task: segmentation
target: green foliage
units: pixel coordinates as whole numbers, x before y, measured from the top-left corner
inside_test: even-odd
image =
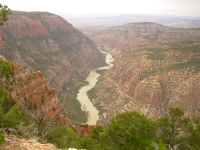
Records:
[[[104,74],[107,70],[106,69],[102,69],[100,70],[96,70],[96,73],[100,74],[100,75]]]
[[[29,109],[32,110],[33,108],[33,104],[31,100],[29,103]]]
[[[150,119],[147,118],[143,115],[142,115],[137,112],[133,111],[134,112],[127,112],[121,113],[116,115],[116,117],[112,119],[105,131],[105,132],[102,133],[101,138],[101,143],[105,150],[106,149],[113,149],[117,150],[126,149],[152,149],[151,142],[155,136],[156,132],[156,128],[154,122]]]
[[[0,145],[1,145],[5,142],[5,138],[3,133],[0,131]]]
[[[84,84],[80,83],[81,82],[76,83],[72,82],[70,82],[69,81],[68,86],[72,88],[68,88],[67,86],[64,86],[63,91],[58,94],[58,98],[63,105],[64,103],[64,112],[72,123],[75,124],[79,125],[80,124],[83,122],[86,122],[86,113],[81,110],[81,105],[76,98],[76,94],[77,94],[79,90]]]
[[[38,135],[39,130],[38,127],[38,122],[37,122],[29,116],[23,113],[22,113],[19,120],[21,122],[16,126],[17,132],[17,134],[27,139],[29,139],[36,136],[34,135]]]
[[[94,143],[98,143],[100,140],[101,135],[103,131],[104,131],[102,126],[98,125],[94,127],[90,135],[90,137],[96,142]]]
[[[158,145],[158,149],[161,150],[168,150],[168,149],[165,144],[164,144],[161,142],[159,142]]]
[[[157,138],[163,142],[171,146],[172,147],[178,144],[183,143],[180,145],[182,145],[187,142],[188,137],[189,133],[188,127],[190,126],[190,122],[188,118],[184,117],[184,113],[182,109],[178,108],[171,108],[169,114],[168,114],[161,118],[157,120],[158,126],[158,134]]]
[[[101,46],[102,47],[98,47],[101,51],[106,52],[108,52],[105,48]]]
[[[194,150],[199,150],[200,148],[200,117],[195,117],[194,115],[192,123],[193,126],[190,128],[190,130],[191,135],[188,142],[189,143],[191,147],[193,147]]]
[[[21,113],[20,110],[19,106],[15,105],[7,112],[9,113],[6,113],[3,121],[3,126],[6,127],[11,127],[11,128],[15,126],[19,123]]]
[[[6,93],[4,89],[0,88],[0,128],[4,128],[13,127],[19,123],[19,119],[21,114],[19,106],[15,105],[15,103],[8,98]]]
[[[78,140],[78,135],[70,128],[66,126],[58,126],[51,128],[48,132],[47,137],[46,137],[48,142],[53,144],[58,148],[63,148],[67,149],[65,148],[75,147],[79,147]]]
[[[42,103],[46,102],[45,101],[45,96],[43,92],[41,99]]]
[[[174,50],[187,51],[188,51],[192,52],[190,51],[195,52],[200,52],[200,45],[193,45],[191,46],[186,46],[182,48],[180,47],[174,48]]]
[[[3,77],[5,76],[7,79],[12,75],[13,75],[14,71],[13,73],[13,70],[11,70],[10,64],[11,63],[7,62],[0,61],[0,76]]]
[[[95,141],[91,138],[87,136],[86,136],[82,138],[81,137],[79,144],[80,144],[80,148],[82,149],[93,150],[94,148],[94,144],[95,146],[94,142]]]
[[[148,58],[147,56],[148,59],[157,60],[164,60],[166,56],[166,54],[164,54],[162,49],[154,48],[150,48],[145,50],[151,53],[148,53]]]
[[[42,135],[42,133],[46,127],[47,126],[45,121],[43,120],[42,120],[39,125],[38,128],[39,135]]]
[[[11,11],[8,7],[8,6],[0,4],[0,26],[1,26],[4,24],[2,23],[8,20],[8,17],[7,17],[10,13],[11,15]]]
[[[198,58],[193,58],[195,59],[190,59],[190,60],[184,63],[180,63],[172,65],[166,68],[166,70],[174,70],[186,68],[192,66],[196,66],[196,70],[198,70],[199,72],[200,68],[200,59]]]
[[[15,103],[9,99],[4,89],[0,88],[0,128],[11,128],[16,126],[19,122],[21,113],[20,110],[19,106],[15,105]],[[2,132],[0,130],[0,146],[4,141],[4,136]]]
[[[15,102],[9,99],[7,94],[4,89],[0,88],[0,104],[3,110],[3,113],[7,113],[12,106],[15,105]]]

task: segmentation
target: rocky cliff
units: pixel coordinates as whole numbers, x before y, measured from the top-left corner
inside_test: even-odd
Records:
[[[24,67],[34,70],[40,70],[44,76],[50,81],[50,85],[55,89],[55,93],[58,94],[58,99],[62,102],[64,106],[62,110],[72,121],[77,122],[84,122],[86,117],[80,108],[80,105],[76,99],[76,94],[78,90],[81,85],[85,84],[83,81],[91,69],[100,66],[103,62],[103,56],[98,50],[94,42],[92,41],[86,36],[72,26],[72,25],[62,18],[56,15],[50,13],[44,12],[13,12],[13,14],[9,16],[9,20],[5,24],[4,26],[0,27],[1,32],[0,37],[0,44],[1,48],[0,53],[8,59],[15,61],[19,63]]]
[[[123,111],[135,110],[139,111],[152,118],[156,118],[162,116],[169,108],[174,106],[182,108],[186,111],[188,116],[193,114],[200,115],[200,39],[200,29],[184,29],[172,28],[152,23],[142,23],[140,24],[131,24],[110,29],[98,34],[94,39],[101,45],[106,47],[106,49],[117,55],[118,54],[114,61],[114,66],[102,76],[96,86],[90,93],[93,102],[101,111],[101,118],[98,123],[105,124],[116,114]]]
[[[10,65],[13,74],[11,77],[7,78],[6,76],[1,76],[0,83],[0,87],[6,90],[8,94],[10,99],[16,102],[21,108],[22,112],[26,114],[39,123],[43,120],[46,122],[50,125],[69,125],[70,121],[60,113],[61,106],[59,102],[55,93],[55,90],[50,87],[47,79],[45,79],[39,71],[32,71],[24,68],[17,63],[12,61],[11,60]],[[8,62],[4,57],[0,55],[0,62]]]

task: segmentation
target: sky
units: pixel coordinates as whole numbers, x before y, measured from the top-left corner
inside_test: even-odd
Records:
[[[1,0],[0,3],[4,5],[8,5],[11,10],[28,11],[47,11],[53,13],[59,14],[59,13],[82,14],[94,14],[98,13],[99,14],[103,13],[112,14],[129,14],[127,13],[135,14],[133,13],[140,14],[168,15],[183,16],[189,16],[200,17],[200,0]]]

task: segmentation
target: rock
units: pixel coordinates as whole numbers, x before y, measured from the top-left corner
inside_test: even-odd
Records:
[[[12,135],[6,135],[5,142],[1,147],[0,145],[0,149],[5,150],[13,150],[11,149],[20,150],[18,149],[23,150],[56,150],[56,147],[53,145],[49,143],[45,144],[42,144],[33,139],[31,139],[27,140],[21,137],[19,137]]]
[[[51,88],[47,79],[45,79],[39,71],[34,72],[24,68],[19,64],[13,61],[11,62],[10,63],[12,71],[13,69],[14,75],[9,78],[9,85],[10,85],[7,91],[10,97],[10,99],[15,100],[17,104],[21,107],[21,110],[39,123],[42,120],[44,120],[50,124],[54,124],[69,125],[70,121],[62,115],[60,113],[60,104],[55,93],[55,90]],[[2,83],[1,87],[6,88],[7,84],[4,80],[5,79],[1,79],[1,83]],[[4,56],[0,56],[1,59]],[[6,61],[8,60],[3,60]]]

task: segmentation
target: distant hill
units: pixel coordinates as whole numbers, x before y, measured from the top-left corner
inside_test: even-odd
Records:
[[[198,17],[192,17],[176,16],[162,15],[158,16],[154,15],[141,15],[125,14],[107,15],[109,14],[101,15],[86,16],[80,15],[82,16],[74,15],[76,16],[72,17],[69,15],[61,14],[61,15],[74,25],[77,28],[86,34],[90,36],[91,34],[92,33],[99,30],[106,29],[110,27],[124,25],[130,23],[150,22],[152,22],[168,26],[180,28],[199,28],[200,26],[200,18]]]

